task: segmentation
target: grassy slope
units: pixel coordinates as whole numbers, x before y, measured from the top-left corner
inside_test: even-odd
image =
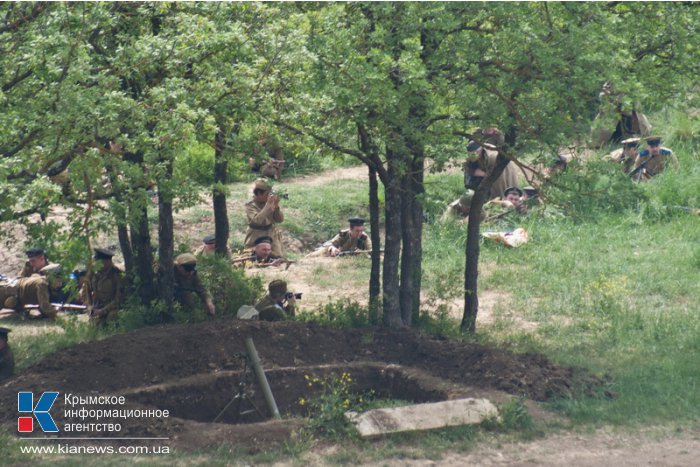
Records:
[[[522,330],[505,315],[478,331],[478,339],[522,351],[538,351],[563,364],[579,365],[610,376],[610,387],[617,395],[615,399],[579,398],[559,401],[551,405],[582,423],[692,423],[700,418],[700,364],[700,280],[699,217],[679,211],[666,211],[660,206],[680,204],[699,206],[700,164],[690,142],[679,142],[673,146],[681,161],[681,171],[667,173],[643,187],[650,199],[631,210],[597,217],[590,221],[532,215],[520,222],[530,233],[531,243],[512,250],[489,244],[482,246],[480,290],[508,290],[510,303],[503,304],[538,326],[533,330]],[[289,231],[299,236],[303,230],[322,240],[345,216],[366,210],[365,185],[356,183],[317,187],[295,187],[289,190],[300,218],[311,219],[304,225],[290,221]],[[428,224],[425,231],[424,284],[426,294],[447,298],[460,298],[463,271],[464,229],[457,224]],[[455,198],[461,186],[460,174],[427,176],[429,214],[436,214],[444,202]],[[72,329],[59,340],[79,340],[97,337]],[[221,462],[222,458],[215,452],[203,454],[210,461]],[[391,441],[376,456],[391,456]],[[29,341],[16,343],[17,349],[28,348]],[[445,322],[446,326],[456,329],[458,322]],[[515,226],[505,221],[502,228]],[[0,451],[8,446],[2,441]]]

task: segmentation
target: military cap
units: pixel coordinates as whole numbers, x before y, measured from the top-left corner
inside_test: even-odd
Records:
[[[659,136],[650,136],[646,138],[646,141],[649,146],[656,146],[660,145],[662,138]]]
[[[358,217],[354,217],[349,219],[348,220],[350,227],[363,226],[365,222],[365,219]]]
[[[523,190],[518,187],[517,187],[514,186],[506,188],[506,189],[503,194],[504,198],[505,197],[512,192],[516,193],[517,195],[522,197],[523,195]]]
[[[622,144],[627,147],[636,147],[639,145],[640,139],[639,137],[632,137],[621,141],[621,145]]]
[[[94,248],[95,256],[94,254],[94,259],[101,260],[106,259],[110,259],[114,256],[115,252],[107,248]]]
[[[204,244],[214,244],[216,239],[215,234],[211,234],[206,236],[202,240]]]
[[[39,273],[43,275],[58,274],[61,272],[62,268],[60,264],[56,263],[51,263],[47,265],[40,269]]]
[[[3,337],[7,338],[7,334],[12,330],[4,327],[0,327],[0,336]]]
[[[472,140],[471,140],[468,142],[467,149],[468,152],[473,152],[477,150],[481,147],[476,141]]]
[[[197,259],[194,255],[189,253],[185,253],[180,255],[175,258],[175,264],[178,265],[184,266],[185,265],[193,265],[197,263]]]
[[[287,291],[287,283],[282,280],[273,280],[268,287],[269,294],[272,296],[279,296],[284,295]]]
[[[261,236],[254,241],[254,245],[258,245],[262,243],[265,243],[272,244],[273,240],[271,237],[267,236]]]
[[[474,195],[474,191],[470,189],[468,189],[465,193],[460,196],[459,200],[459,204],[465,207],[469,206],[472,200]]]
[[[36,257],[45,255],[45,253],[43,249],[37,247],[33,247],[26,250],[25,253],[28,258]]]
[[[269,190],[271,189],[271,186],[267,180],[263,178],[258,178],[260,179],[255,180],[254,187],[254,189]]]

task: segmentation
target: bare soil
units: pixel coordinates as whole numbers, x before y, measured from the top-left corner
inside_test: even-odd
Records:
[[[122,424],[121,436],[147,436],[168,437],[173,446],[199,446],[237,440],[238,429],[220,425],[235,423],[251,423],[240,441],[244,443],[259,430],[267,439],[274,438],[268,423],[256,424],[269,416],[260,392],[251,375],[248,380],[253,402],[265,414],[240,417],[233,411],[226,414],[221,423],[210,423],[236,393],[241,374],[245,338],[252,337],[262,359],[281,412],[289,419],[272,423],[280,438],[286,439],[301,424],[297,416],[305,415],[305,408],[299,405],[299,397],[314,397],[304,375],[322,377],[347,372],[354,376],[353,389],[359,392],[373,390],[380,396],[420,402],[470,396],[487,396],[496,402],[504,403],[511,394],[539,401],[571,394],[577,381],[592,391],[603,383],[583,370],[557,366],[541,355],[512,353],[479,345],[425,337],[409,329],[392,330],[379,328],[341,330],[297,322],[273,323],[218,319],[211,322],[194,325],[156,326],[75,346],[50,357],[0,386],[0,419],[9,424],[17,423],[17,391],[58,391],[62,393],[51,412],[59,423],[81,421],[64,417],[64,394],[87,395],[125,395],[127,408],[141,407],[169,410],[171,417],[113,420]]]

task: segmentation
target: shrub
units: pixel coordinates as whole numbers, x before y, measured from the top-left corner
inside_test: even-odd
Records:
[[[365,327],[378,324],[376,317],[373,318],[368,307],[364,307],[348,299],[344,299],[334,302],[328,303],[309,313],[302,314],[299,319],[306,322],[311,322],[341,328],[348,327],[352,328]]]

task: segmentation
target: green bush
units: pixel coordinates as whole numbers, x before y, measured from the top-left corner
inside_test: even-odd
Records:
[[[299,399],[298,404],[309,409],[310,417],[309,428],[314,432],[325,437],[334,438],[351,436],[354,432],[352,425],[346,420],[344,413],[350,410],[358,411],[366,409],[366,403],[374,397],[373,393],[362,395],[355,394],[351,391],[352,387],[352,376],[348,373],[344,372],[339,375],[334,374],[324,379],[308,375],[304,375],[310,390],[321,391],[317,397],[309,399],[303,398]]]
[[[594,220],[603,214],[623,212],[635,208],[642,201],[647,200],[644,192],[639,185],[631,182],[629,177],[614,162],[601,160],[590,160],[583,163],[576,160],[568,164],[567,170],[556,175],[546,191],[546,198],[570,216],[578,220]]]
[[[215,305],[217,309],[217,315],[222,316],[230,315],[235,316],[241,305],[253,305],[258,299],[264,289],[262,279],[256,276],[247,278],[242,268],[233,268],[228,260],[214,255],[204,255],[199,257],[197,267],[203,283],[212,296]]]
[[[378,324],[372,315],[368,307],[364,307],[355,302],[346,299],[329,303],[311,312],[302,314],[299,319],[305,322],[311,322],[341,328],[351,327],[349,328],[366,327]]]

